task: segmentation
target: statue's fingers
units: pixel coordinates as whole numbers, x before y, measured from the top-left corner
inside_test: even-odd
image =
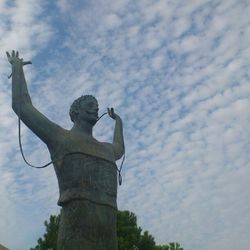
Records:
[[[19,55],[19,52],[17,50],[16,52],[16,56],[18,59]]]
[[[113,113],[112,108],[109,108],[109,116],[112,117],[113,117]]]
[[[15,52],[16,51],[12,50],[12,57],[15,57]]]
[[[8,51],[6,51],[6,54],[9,59],[10,57],[10,55]]]

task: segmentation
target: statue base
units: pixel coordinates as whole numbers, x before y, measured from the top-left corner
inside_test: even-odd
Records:
[[[58,238],[58,250],[117,250],[117,238],[116,233],[117,221],[116,217],[118,212],[113,208],[109,206],[105,205],[96,204],[90,201],[86,200],[73,200],[63,206],[61,210],[61,215]]]

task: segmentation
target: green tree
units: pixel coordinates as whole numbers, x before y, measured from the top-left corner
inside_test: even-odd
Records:
[[[169,246],[167,245],[159,245],[155,246],[154,250],[169,250]]]
[[[117,230],[118,246],[119,250],[128,250],[132,249],[134,245],[137,246],[140,239],[141,232],[141,228],[137,226],[137,219],[135,214],[131,212],[127,211],[118,211],[117,216]]]
[[[183,248],[181,248],[179,243],[171,242],[169,244],[169,250],[183,250]]]
[[[152,235],[150,235],[148,231],[145,231],[140,237],[140,239],[138,245],[139,250],[141,249],[146,250],[155,250],[155,241]]]
[[[137,219],[135,214],[131,212],[127,211],[118,211],[117,218],[117,229],[118,245],[118,249],[121,250],[129,250],[133,249],[146,250],[155,250],[155,243],[154,239],[152,235],[150,235],[148,231],[145,231],[142,235],[142,230],[141,228],[137,226]]]
[[[155,246],[154,250],[183,250],[183,248],[181,248],[179,243],[171,242],[167,245],[159,245]]]
[[[46,229],[46,233],[43,235],[43,239],[41,238],[38,239],[38,245],[34,248],[29,249],[32,250],[57,250],[57,239],[58,231],[59,227],[60,215],[51,215],[49,221],[50,222],[46,221],[44,223]]]

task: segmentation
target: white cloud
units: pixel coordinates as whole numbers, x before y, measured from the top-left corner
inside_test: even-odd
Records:
[[[19,49],[24,58],[33,59],[34,63],[25,70],[34,105],[52,120],[67,128],[71,126],[68,115],[68,108],[74,98],[86,93],[96,95],[99,100],[100,110],[104,112],[106,107],[114,106],[123,119],[127,153],[123,171],[124,179],[119,191],[118,205],[120,209],[128,209],[136,213],[140,225],[154,235],[158,243],[177,241],[186,249],[235,249],[235,239],[237,239],[237,249],[248,250],[250,224],[248,195],[249,183],[249,89],[249,24],[248,17],[249,7],[246,3],[233,0],[212,2],[203,0],[195,1],[142,1],[138,3],[130,1],[99,1],[88,3],[57,1],[58,9],[48,10],[49,2],[27,0],[11,6],[5,1],[0,3],[2,25],[0,29],[2,54],[8,49]],[[0,58],[2,84],[0,97],[1,135],[0,147],[1,151],[0,170],[3,177],[0,187],[1,204],[0,215],[3,219],[0,223],[0,241],[13,249],[28,249],[43,234],[43,221],[58,210],[56,203],[58,194],[56,179],[52,168],[39,171],[24,167],[18,150],[16,119],[11,109],[10,85],[6,77],[10,71],[5,59]],[[23,142],[27,159],[38,165],[49,160],[48,152],[43,144],[23,127]],[[114,125],[107,116],[96,125],[95,134],[100,141],[111,141]],[[26,228],[26,232],[17,232],[15,227]],[[15,243],[9,236],[14,234],[18,235]],[[8,218],[15,218],[17,227]]]
[[[108,29],[110,29],[117,28],[120,24],[121,22],[119,18],[116,14],[110,14],[106,16],[105,19],[105,27],[106,25]]]

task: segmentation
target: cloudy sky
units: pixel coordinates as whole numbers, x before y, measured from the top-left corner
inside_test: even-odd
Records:
[[[0,0],[0,106],[0,177],[0,243],[14,250],[26,250],[35,245],[37,240],[44,232],[43,222],[51,215],[60,212],[57,205],[58,193],[57,181],[52,167],[40,170],[29,168],[22,160],[18,146],[17,118],[11,108],[11,81],[6,77],[12,72],[4,53],[16,48],[25,60],[32,60],[33,64],[25,67],[25,73],[33,103],[38,109],[53,121],[68,129],[72,126],[68,114],[69,107],[73,100],[83,94],[93,94],[98,99],[101,113],[105,112],[107,107],[113,107],[123,119],[126,148],[126,159],[123,170],[123,184],[118,191],[118,209],[133,211],[137,216],[139,225],[153,235],[158,245],[177,240],[186,250],[248,250],[250,246],[250,153],[250,96],[250,2],[246,0],[117,0],[73,1],[59,0],[55,1],[43,0]],[[50,160],[46,147],[23,124],[22,135],[24,150],[28,160],[34,164],[41,165]],[[112,141],[114,122],[106,115],[96,124],[95,137],[101,141]]]

